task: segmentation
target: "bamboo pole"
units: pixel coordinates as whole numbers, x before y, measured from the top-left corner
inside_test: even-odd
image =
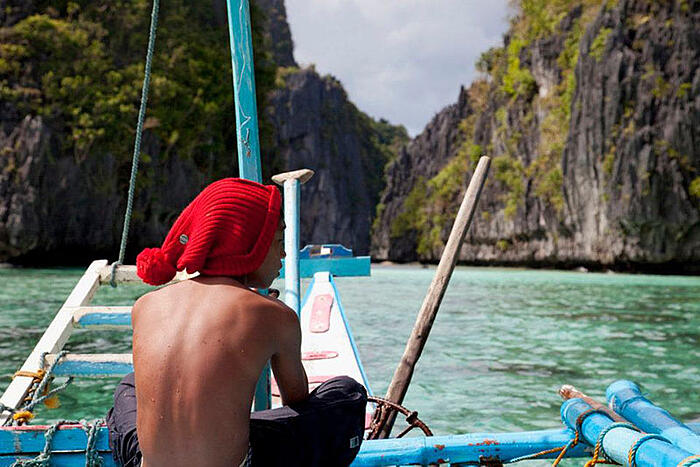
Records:
[[[565,384],[559,389],[559,393],[563,400],[568,400],[574,398],[579,398],[581,399],[593,408],[605,412],[610,418],[616,422],[628,422],[627,420],[605,405],[590,397],[580,391],[572,385]]]
[[[487,157],[481,157],[464,196],[443,253],[431,284],[426,295],[401,359],[396,369],[386,394],[386,398],[398,404],[402,403],[411,380],[415,366],[423,350],[456,263],[459,251],[473,217],[488,171],[491,159]],[[391,412],[380,421],[382,428],[378,436],[382,440],[390,435],[396,415],[396,412]]]

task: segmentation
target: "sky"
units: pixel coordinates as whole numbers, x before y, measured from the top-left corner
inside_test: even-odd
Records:
[[[395,124],[403,124],[412,136],[420,133],[432,117],[444,107],[457,101],[460,85],[467,86],[477,75],[474,65],[480,54],[492,46],[502,44],[502,34],[507,30],[508,0],[285,0],[287,14],[295,47],[295,57],[300,66],[315,64],[318,73],[333,75],[341,81],[351,100],[361,110],[376,118],[384,118]]]

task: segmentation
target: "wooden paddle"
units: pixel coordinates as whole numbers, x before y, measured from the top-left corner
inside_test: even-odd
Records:
[[[385,398],[398,404],[402,403],[410,383],[415,366],[421,354],[426,342],[458,258],[459,251],[474,214],[488,171],[491,159],[487,157],[481,157],[467,189],[433,279],[419,312],[411,334],[407,342],[403,355],[396,369]],[[393,411],[387,413],[379,422],[381,429],[378,435],[379,439],[387,438],[390,434],[397,413]]]

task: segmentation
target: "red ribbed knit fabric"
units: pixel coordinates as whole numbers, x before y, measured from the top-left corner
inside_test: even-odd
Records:
[[[213,183],[204,189],[183,211],[175,222],[161,247],[144,249],[137,257],[137,273],[145,283],[156,285],[161,285],[173,279],[177,271],[186,269],[188,273],[198,272],[207,275],[242,276],[259,268],[267,254],[280,219],[281,197],[276,187],[237,178],[226,178]]]

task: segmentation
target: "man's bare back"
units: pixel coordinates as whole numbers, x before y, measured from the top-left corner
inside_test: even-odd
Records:
[[[171,285],[143,296],[133,307],[133,353],[138,406],[137,426],[143,458],[149,467],[168,466],[236,466],[244,459],[248,450],[249,417],[255,385],[266,362],[271,359],[284,404],[304,399],[308,394],[306,378],[300,359],[300,330],[296,314],[278,300],[257,294],[230,277],[202,277]]]
[[[198,272],[199,276],[143,295],[132,308],[134,374],[127,374],[115,389],[114,404],[108,413],[109,443],[116,463],[129,467],[144,467],[284,465],[304,466],[349,465],[358,451],[363,432],[366,401],[366,389],[352,378],[339,376],[324,382],[309,396],[307,379],[301,360],[301,331],[296,313],[276,299],[260,295],[250,288],[267,289],[279,274],[285,254],[280,192],[277,188],[242,179],[226,178],[208,185],[178,216],[160,248],[145,248],[137,257],[137,273],[144,282],[157,286],[169,283],[179,271]],[[284,407],[256,413],[252,418],[250,412],[256,383],[268,359],[272,367]]]

